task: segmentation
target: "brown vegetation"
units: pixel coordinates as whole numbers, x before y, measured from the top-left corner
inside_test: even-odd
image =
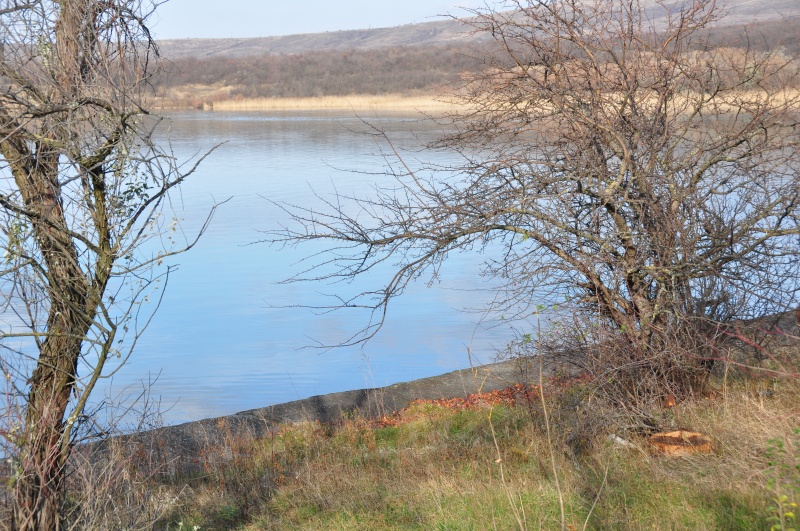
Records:
[[[146,452],[118,448],[105,460],[76,459],[71,480],[71,528],[158,529],[398,529],[474,528],[523,529],[761,529],[782,518],[791,525],[791,504],[800,501],[800,433],[795,433],[799,396],[796,380],[750,379],[733,369],[718,371],[712,383],[718,391],[712,398],[687,399],[666,412],[655,406],[652,411],[658,429],[709,434],[714,446],[710,454],[676,458],[656,455],[648,451],[648,437],[625,428],[616,410],[598,394],[595,380],[584,378],[547,379],[490,393],[479,393],[457,400],[420,400],[393,414],[376,419],[346,417],[332,423],[304,422],[276,427],[266,438],[230,433],[195,454],[197,468],[189,474],[148,459]],[[543,409],[538,391],[542,386],[548,407]],[[563,497],[563,526],[560,506],[558,496]],[[556,469],[547,459],[552,451]],[[544,437],[549,424],[553,437]]]
[[[325,198],[322,206],[283,205],[296,223],[272,234],[271,241],[291,244],[326,239],[332,250],[314,256],[318,266],[297,277],[323,279],[355,278],[390,262],[393,268],[384,285],[364,292],[346,306],[374,308],[374,317],[352,341],[365,341],[379,330],[391,300],[423,275],[435,280],[451,254],[490,249],[498,259],[487,261],[484,271],[498,289],[489,311],[520,318],[567,303],[580,325],[571,331],[590,353],[586,367],[603,382],[618,406],[632,413],[671,393],[679,400],[702,393],[710,368],[721,355],[727,323],[794,310],[800,288],[800,174],[797,167],[800,139],[796,124],[800,101],[798,65],[780,50],[760,51],[743,38],[743,48],[710,46],[707,31],[725,15],[715,1],[685,3],[678,14],[662,2],[659,9],[668,14],[666,26],[655,26],[640,3],[619,0],[515,1],[515,12],[475,11],[471,25],[494,39],[484,68],[470,76],[459,95],[464,106],[446,117],[452,131],[430,147],[463,154],[462,164],[414,173],[398,159],[391,185],[381,185],[373,195]]]
[[[153,81],[164,106],[202,108],[204,104],[241,100],[291,98],[313,98],[327,96],[377,95],[427,96],[436,95],[460,85],[463,74],[479,72],[485,68],[481,49],[487,44],[485,40],[418,46],[390,46],[362,49],[308,50],[298,53],[251,54],[246,56],[215,54],[207,57],[195,55],[185,51],[166,63],[163,71]],[[800,29],[796,18],[731,26],[721,25],[704,31],[704,46],[715,48],[726,47],[737,50],[749,49],[761,53],[779,51],[778,56],[796,56],[800,50]]]
[[[196,106],[226,99],[275,98],[298,98],[359,95],[390,95],[399,94],[408,96],[438,94],[458,83],[462,73],[478,69],[480,62],[474,49],[465,45],[443,45],[428,47],[401,47],[361,51],[325,51],[294,55],[273,55],[241,58],[215,57],[205,59],[183,58],[167,64],[163,72],[155,81],[157,92],[169,105]]]
[[[294,112],[303,111],[340,112],[349,113],[378,112],[382,115],[395,113],[414,114],[421,112],[432,114],[440,114],[454,109],[457,103],[440,97],[428,96],[410,96],[397,94],[377,95],[326,96],[301,98],[288,97],[284,98],[241,98],[217,100],[209,99],[201,106],[205,110],[237,112],[242,111],[262,111],[266,112],[279,111]]]

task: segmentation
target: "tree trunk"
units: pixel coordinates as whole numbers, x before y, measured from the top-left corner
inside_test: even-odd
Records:
[[[134,249],[150,234],[150,215],[158,211],[161,198],[185,177],[172,171],[147,175],[162,185],[152,193],[139,180],[140,161],[147,167],[161,158],[147,138],[136,134],[139,96],[153,44],[144,20],[153,12],[140,1],[57,0],[50,2],[6,2],[0,10],[0,79],[0,168],[13,175],[16,190],[0,196],[5,221],[21,232],[19,243],[8,237],[3,243],[17,262],[3,273],[3,280],[22,287],[5,298],[22,302],[28,308],[27,334],[34,339],[37,352],[20,351],[20,374],[30,375],[26,382],[13,380],[26,395],[18,398],[25,417],[12,419],[22,427],[15,434],[14,504],[11,527],[17,531],[60,529],[66,483],[65,468],[69,458],[72,427],[80,423],[80,417],[113,343],[117,324],[139,309],[137,299],[112,316],[104,304],[104,293],[121,249],[121,240]],[[92,349],[100,354],[83,386],[77,386],[79,361]],[[120,272],[121,277],[150,268],[155,261],[143,260]],[[137,191],[134,198],[127,198],[125,190]],[[141,152],[132,157],[127,148]]]
[[[64,433],[63,420],[74,382],[80,348],[80,341],[71,337],[52,336],[44,343],[31,384],[26,422],[26,439],[21,451],[20,467],[21,475],[16,484],[14,522],[17,531],[59,529],[59,515],[63,499],[64,468],[68,454],[62,437]]]
[[[80,265],[78,252],[72,239],[64,213],[59,167],[61,153],[46,142],[38,142],[33,146],[7,142],[3,151],[9,161],[25,207],[32,215],[33,234],[46,274],[49,305],[44,340],[39,343],[39,358],[29,383],[24,440],[20,449],[19,476],[15,485],[13,528],[18,531],[42,531],[59,529],[64,490],[65,463],[68,457],[69,441],[65,441],[64,418],[77,377],[77,368],[83,342],[91,325],[92,315],[88,314],[86,306],[90,290],[90,283]],[[59,4],[59,15],[54,37],[58,91],[51,94],[55,101],[62,99],[69,101],[80,91],[95,42],[95,24],[96,4],[91,0],[61,0]],[[53,132],[64,140],[70,138],[67,115],[56,113],[43,122],[42,131]]]
[[[68,454],[68,441],[64,441],[64,417],[76,379],[82,341],[89,329],[91,318],[84,312],[89,290],[86,278],[80,267],[78,253],[69,235],[60,196],[60,187],[58,181],[58,155],[43,154],[34,158],[38,161],[36,169],[28,168],[14,175],[25,205],[34,214],[34,236],[46,267],[50,305],[46,327],[47,338],[41,343],[37,365],[30,380],[25,425],[25,438],[20,451],[20,475],[15,486],[14,529],[20,531],[58,529],[64,482],[64,468]]]

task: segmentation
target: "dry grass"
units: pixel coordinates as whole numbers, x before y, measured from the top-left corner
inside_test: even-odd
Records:
[[[411,96],[389,95],[372,96],[366,95],[353,95],[351,96],[330,96],[306,98],[268,98],[236,99],[216,101],[206,105],[208,110],[219,111],[365,111],[395,112],[404,113],[421,111],[426,112],[436,112],[452,110],[455,104],[438,99],[433,96]]]
[[[709,529],[742,530],[796,527],[793,504],[800,501],[800,382],[796,379],[763,379],[720,368],[708,397],[683,400],[667,410],[655,405],[647,412],[661,430],[681,428],[710,435],[714,442],[713,454],[687,457],[659,457],[648,449],[646,434],[629,429],[629,419],[599,398],[597,383],[588,377],[554,378],[544,380],[544,410],[538,386],[521,386],[462,399],[416,402],[402,411],[376,420],[349,418],[332,425],[310,422],[282,426],[263,439],[229,434],[194,457],[194,470],[178,472],[144,453],[112,452],[109,461],[79,460],[72,476],[75,487],[70,498],[77,529],[238,529],[243,530],[544,529],[562,529],[561,503],[563,499],[564,529]]]
[[[252,98],[234,97],[235,87],[226,85],[187,85],[174,88],[156,98],[156,106],[165,109],[189,109],[194,108],[209,111],[239,112],[262,111],[314,111],[353,112],[377,111],[383,113],[441,113],[454,110],[459,103],[432,94],[426,95],[391,94],[387,95],[374,95],[356,94],[343,96],[295,97],[266,97]]]
[[[112,529],[139,530],[143,531],[153,529],[164,515],[175,509],[176,504],[181,497],[181,490],[160,480],[161,466],[145,460],[138,456],[132,456],[128,448],[112,444],[107,455],[100,459],[87,453],[76,452],[73,457],[63,529],[67,531]]]
[[[236,91],[236,87],[228,85],[194,85],[171,88],[167,93],[156,99],[156,105],[164,109],[185,109],[192,108],[222,112],[263,112],[306,111],[355,112],[375,111],[383,113],[400,113],[404,114],[420,112],[438,114],[464,109],[474,103],[451,96],[392,94],[375,95],[357,94],[343,96],[293,97],[271,97],[245,98],[231,95]],[[766,94],[752,90],[734,91],[717,97],[712,105],[705,106],[723,115],[756,105],[787,106],[794,109],[800,105],[800,90],[788,89],[778,94],[771,94],[768,99]],[[672,103],[673,111],[678,114],[689,112],[700,96],[693,94],[675,98]],[[610,94],[608,98],[608,104],[618,106],[626,97]],[[657,105],[655,96],[647,95],[639,102],[644,105]],[[554,110],[546,105],[538,109],[542,114]],[[504,107],[503,103],[497,103],[495,107]]]
[[[224,100],[230,98],[237,88],[236,86],[221,83],[215,84],[201,84],[193,83],[170,88],[171,89],[161,91],[155,100],[154,106],[165,109],[174,109],[201,108],[209,102],[217,100]]]
[[[564,500],[566,529],[769,529],[777,512],[776,499],[785,494],[787,506],[800,495],[800,471],[793,467],[800,462],[800,440],[793,432],[800,424],[800,385],[795,380],[771,381],[728,378],[717,381],[715,397],[679,403],[674,409],[651,412],[663,428],[681,426],[713,436],[716,452],[706,456],[668,458],[651,455],[644,437],[625,431],[612,413],[591,397],[591,382],[544,383],[553,431],[553,445],[548,445],[541,408],[535,393],[511,403],[479,397],[466,403],[421,402],[380,423],[351,419],[330,427],[314,422],[284,427],[266,439],[208,449],[208,456],[227,454],[226,460],[210,459],[203,474],[173,483],[191,493],[167,520],[212,529],[282,530],[288,529],[560,529],[559,491]],[[779,439],[789,451],[769,459]],[[611,442],[607,433],[615,433],[628,441],[630,446]],[[550,462],[550,448],[554,450],[558,482]]]

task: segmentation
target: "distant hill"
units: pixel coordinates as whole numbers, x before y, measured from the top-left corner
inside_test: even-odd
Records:
[[[725,17],[720,23],[720,25],[742,25],[754,22],[762,22],[778,20],[785,18],[800,17],[800,0],[724,0],[719,3],[728,11]]]
[[[446,93],[463,82],[464,74],[484,69],[486,34],[481,39],[469,33],[469,27],[456,20],[442,20],[391,28],[345,31],[247,39],[192,39],[164,41],[160,43],[164,67],[153,80],[158,98],[165,107],[208,107],[220,102],[265,98],[294,98],[361,95],[428,96]],[[788,54],[800,57],[800,0],[729,0],[729,13],[713,27],[707,30],[710,44],[717,46],[749,47],[762,51],[772,50],[779,46]],[[663,8],[653,6],[654,0],[642,0],[650,3],[648,14],[658,26],[666,20]]]
[[[187,58],[231,57],[236,58],[275,54],[300,54],[319,51],[371,50],[379,48],[457,44],[470,40],[468,28],[457,20],[440,20],[436,21],[385,28],[341,31],[256,38],[228,39],[194,39],[164,40],[159,42],[163,57],[172,60]],[[728,12],[718,26],[740,26],[751,23],[762,23],[800,16],[800,0],[729,0],[725,2]],[[655,21],[665,16],[661,7],[649,7]],[[657,0],[644,0],[651,5]],[[799,20],[793,22],[800,24]]]
[[[197,58],[216,57],[241,57],[274,54],[298,54],[319,51],[364,50],[399,46],[436,45],[462,42],[469,39],[465,28],[458,20],[443,20],[388,28],[342,31],[257,38],[229,39],[194,39],[166,40],[159,42],[162,55],[171,60],[189,57]]]

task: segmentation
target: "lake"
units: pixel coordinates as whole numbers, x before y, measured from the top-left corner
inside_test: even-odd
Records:
[[[280,248],[257,242],[265,232],[291,220],[267,199],[309,206],[334,192],[366,196],[374,184],[391,179],[379,174],[388,168],[380,139],[363,133],[367,128],[357,116],[234,114],[190,112],[170,115],[160,135],[169,139],[177,159],[185,161],[219,144],[174,198],[188,236],[198,229],[213,203],[230,199],[220,207],[207,231],[195,248],[171,261],[178,269],[172,274],[159,309],[127,364],[100,393],[115,400],[137,393],[149,381],[153,398],[160,398],[165,423],[170,424],[231,413],[331,392],[386,385],[469,367],[471,351],[474,363],[490,362],[511,336],[511,329],[480,313],[461,311],[481,306],[489,297],[479,273],[485,256],[464,254],[452,257],[445,265],[442,279],[429,286],[423,279],[390,306],[386,324],[376,337],[362,346],[325,350],[311,347],[319,342],[327,344],[339,342],[366,325],[366,315],[346,310],[321,314],[306,307],[331,303],[325,295],[353,293],[376,286],[390,269],[364,281],[332,285],[324,282],[280,283],[304,266],[297,263],[319,247]],[[444,165],[458,160],[448,153],[419,151],[421,144],[441,133],[432,124],[412,118],[374,116],[368,120],[387,130],[395,145],[402,147],[405,161],[418,167],[420,160]]]

